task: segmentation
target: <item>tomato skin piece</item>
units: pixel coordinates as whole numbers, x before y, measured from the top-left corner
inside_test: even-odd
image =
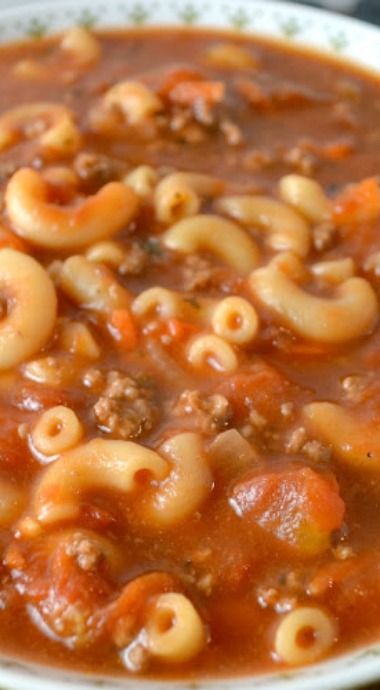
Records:
[[[286,545],[296,550],[303,555],[311,555],[319,553],[328,548],[330,535],[335,530],[340,528],[344,517],[345,505],[339,494],[336,479],[331,476],[324,476],[307,467],[297,469],[290,469],[278,472],[269,472],[261,474],[252,473],[234,487],[230,503],[235,512],[241,517],[250,521]]]
[[[338,226],[345,224],[354,224],[364,222],[371,222],[377,219],[380,214],[380,189],[378,181],[374,176],[363,180],[359,183],[350,187],[343,192],[342,195],[335,200],[333,210],[333,217],[334,223]]]
[[[175,577],[170,574],[165,572],[156,571],[144,574],[127,583],[117,599],[110,606],[107,615],[106,629],[116,645],[120,647],[126,646],[136,633],[144,624],[150,605],[156,596],[165,593],[179,591],[181,588]]]
[[[273,367],[263,362],[258,362],[249,369],[239,372],[222,382],[218,389],[218,393],[225,395],[232,405],[238,419],[243,418],[251,406],[265,418],[272,423],[276,422],[281,416],[280,408],[282,404],[292,399],[294,393],[297,389],[295,385],[290,383],[283,374]]]

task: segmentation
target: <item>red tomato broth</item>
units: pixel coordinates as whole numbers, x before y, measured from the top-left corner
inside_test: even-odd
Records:
[[[191,370],[186,360],[187,343],[205,328],[184,318],[160,322],[152,332],[127,309],[113,311],[111,318],[77,307],[59,291],[59,315],[89,324],[103,355],[93,362],[61,351],[57,329],[39,356],[49,356],[66,366],[61,383],[50,385],[27,379],[21,365],[11,386],[1,386],[0,472],[28,486],[28,502],[42,472],[19,425],[30,428],[42,410],[64,403],[76,411],[84,428],[84,442],[94,437],[127,438],[157,450],[165,439],[184,430],[198,431],[209,413],[210,395],[226,397],[231,412],[201,430],[205,446],[229,427],[243,429],[259,453],[257,464],[224,482],[219,477],[200,509],[176,527],[156,531],[138,519],[139,494],[127,500],[120,491],[85,491],[78,518],[35,538],[19,539],[19,522],[1,533],[3,565],[0,649],[5,653],[87,672],[126,674],[119,652],[106,633],[108,617],[139,577],[158,571],[164,579],[163,591],[182,590],[194,604],[207,628],[207,644],[194,659],[171,667],[152,659],[142,672],[148,677],[189,678],[256,673],[285,666],[273,658],[273,634],[283,615],[294,606],[315,605],[327,610],[339,627],[333,654],[379,639],[380,592],[375,575],[379,566],[380,533],[375,524],[380,500],[378,469],[369,474],[341,463],[329,449],[307,445],[315,436],[289,446],[291,434],[302,426],[302,407],[313,400],[332,400],[359,412],[370,423],[379,418],[380,400],[376,372],[380,331],[338,347],[303,341],[273,320],[269,311],[258,306],[261,321],[258,339],[239,351],[240,370],[231,374]],[[348,213],[355,206],[344,186],[378,174],[380,82],[355,68],[270,43],[212,32],[145,30],[98,34],[103,56],[93,67],[79,68],[58,51],[56,38],[8,46],[0,50],[0,101],[3,112],[22,103],[42,101],[63,102],[76,113],[83,133],[83,151],[106,158],[106,173],[119,179],[138,164],[148,164],[164,172],[181,170],[211,173],[225,181],[227,195],[255,191],[274,195],[280,177],[289,172],[300,172],[316,178]],[[193,101],[199,91],[217,102],[225,85],[227,115],[244,135],[240,145],[228,145],[220,129],[207,126],[202,140],[192,143],[166,130],[158,130],[152,139],[121,122],[112,136],[91,132],[88,114],[108,88],[122,79],[141,80],[168,100]],[[145,254],[146,265],[139,274],[118,275],[118,281],[134,296],[154,285],[185,291],[186,257],[162,247],[162,227],[148,202],[131,225],[116,236],[121,245],[135,241]],[[309,552],[278,539],[277,523],[264,530],[262,520],[235,512],[231,503],[236,490],[247,494],[252,475],[262,480],[270,493],[250,511],[259,515],[277,499],[276,482],[289,481],[306,512],[326,536]],[[360,275],[367,277],[378,292],[378,277],[364,268],[366,257],[379,249],[379,215],[355,218],[355,223],[338,225],[335,241],[322,252],[312,249],[307,261],[353,256]],[[67,528],[92,530],[109,539],[122,552],[122,562],[116,574],[105,569],[80,571],[61,546],[54,551],[50,537]],[[131,425],[110,429],[93,407],[104,394],[104,378],[114,369],[137,381],[148,409],[142,430],[126,406],[121,408]],[[77,648],[43,627],[67,599],[90,607],[101,633]],[[242,71],[212,66],[204,57],[210,47],[226,40],[247,49],[259,66],[244,70],[244,79],[259,84],[264,99],[254,107],[237,87]],[[208,282],[187,290],[189,301],[238,295],[251,299],[243,278],[210,253],[200,253],[213,270]],[[45,160],[34,140],[22,141],[1,154],[0,171],[2,192],[12,171],[27,164],[42,169],[56,160]],[[20,81],[13,73],[14,64],[27,56],[50,68],[47,79]],[[173,413],[173,406],[184,389],[199,391],[198,408]],[[44,266],[72,254],[26,246]],[[107,181],[81,179],[80,193],[91,193]],[[259,232],[263,264],[273,256]],[[102,383],[92,373],[92,384],[83,384],[84,375],[94,369],[101,371]],[[213,213],[213,201],[205,200],[201,213]],[[185,74],[189,88],[178,88],[178,75]],[[54,610],[46,616],[45,600],[49,598]],[[354,377],[356,386],[341,386],[348,377]],[[22,249],[23,243],[16,234],[13,247]],[[275,522],[285,518],[282,502]],[[367,191],[362,189],[358,203],[365,203]],[[318,517],[317,497],[325,512]],[[4,230],[4,243],[13,241]]]

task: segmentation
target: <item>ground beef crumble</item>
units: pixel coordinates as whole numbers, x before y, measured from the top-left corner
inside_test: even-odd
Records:
[[[123,167],[120,162],[105,155],[82,151],[76,157],[73,164],[75,172],[77,173],[85,190],[89,193],[94,193],[107,183],[116,179],[123,173]]]
[[[183,287],[185,291],[200,290],[211,285],[218,271],[216,267],[211,265],[210,262],[195,254],[191,254],[185,258],[182,276],[183,280]]]
[[[103,553],[99,544],[95,540],[84,536],[80,533],[74,535],[73,539],[69,543],[66,548],[66,554],[69,556],[74,558],[79,568],[84,571],[91,571],[96,569],[103,557]]]
[[[115,371],[109,371],[103,380],[103,388],[101,394],[93,408],[96,421],[99,429],[115,438],[125,439],[135,438],[152,429],[157,418],[157,407],[154,401],[153,390],[123,372]],[[87,385],[91,378],[99,385],[99,377],[94,374],[88,373],[87,380]]]
[[[195,424],[202,432],[212,434],[227,428],[234,412],[229,402],[223,395],[217,394],[211,395],[203,394],[198,391],[185,390],[175,403],[172,412],[175,416],[183,417],[191,415]]]

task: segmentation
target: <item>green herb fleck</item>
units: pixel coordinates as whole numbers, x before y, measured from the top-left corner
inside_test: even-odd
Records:
[[[143,244],[143,250],[148,254],[154,256],[162,256],[163,252],[160,243],[158,239],[151,237],[150,236]]]
[[[196,309],[200,309],[200,304],[196,297],[194,296],[189,296],[184,298],[185,299],[183,300]]]

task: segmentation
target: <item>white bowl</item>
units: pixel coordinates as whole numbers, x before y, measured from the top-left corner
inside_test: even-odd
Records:
[[[12,9],[0,9],[1,42],[31,37],[37,39],[46,34],[56,32],[74,24],[99,27],[142,26],[154,25],[208,27],[237,30],[243,33],[282,39],[295,45],[306,45],[348,60],[380,73],[380,30],[364,23],[315,9],[273,0],[128,0],[41,0],[37,2],[14,0]],[[167,690],[171,687],[180,690],[340,690],[357,687],[380,679],[380,642],[333,660],[304,668],[273,674],[241,678],[176,682],[139,680],[136,676],[125,680],[85,676],[11,660],[0,659],[0,690],[73,690],[97,690],[101,688],[137,690]]]

